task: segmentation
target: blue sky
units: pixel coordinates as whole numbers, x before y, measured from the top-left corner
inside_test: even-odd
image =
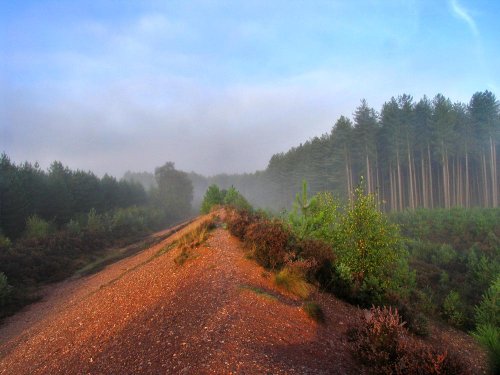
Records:
[[[150,170],[168,160],[175,161],[178,168],[205,173],[252,171],[265,168],[271,155],[329,131],[340,114],[350,116],[363,97],[377,110],[392,96],[408,93],[417,98],[442,93],[453,101],[467,102],[474,92],[488,89],[498,95],[500,58],[500,2],[460,0],[438,1],[48,1],[0,1],[0,151],[5,151],[15,161],[39,161],[44,167],[54,160],[60,160],[73,168],[90,169],[100,174],[110,172],[119,177],[126,170]]]

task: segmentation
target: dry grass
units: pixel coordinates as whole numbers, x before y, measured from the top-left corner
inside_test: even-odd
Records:
[[[182,266],[188,259],[193,258],[193,254],[191,250],[196,248],[200,246],[207,240],[209,236],[209,232],[215,227],[214,218],[208,218],[190,231],[182,236],[176,243],[177,247],[181,249],[180,253],[174,258],[174,262],[179,266]]]
[[[294,294],[304,299],[308,297],[311,291],[311,286],[306,281],[303,275],[298,272],[297,271],[287,267],[284,267],[275,277],[275,283],[279,286],[293,294]]]

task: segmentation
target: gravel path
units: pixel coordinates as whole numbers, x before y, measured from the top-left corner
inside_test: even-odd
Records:
[[[222,229],[215,230],[205,245],[193,251],[192,257],[179,267],[173,260],[179,253],[180,249],[173,249],[158,257],[153,257],[158,251],[195,226],[195,222],[172,238],[135,256],[112,265],[96,275],[61,285],[48,302],[32,306],[31,316],[38,315],[23,332],[9,338],[4,329],[0,351],[0,374],[88,374],[181,373],[185,374],[232,373],[246,374],[263,373],[313,374],[324,373],[360,373],[345,347],[343,335],[347,325],[341,320],[358,310],[327,296],[318,295],[329,320],[327,325],[318,325],[301,310],[301,301],[276,289],[268,273],[246,258],[239,242]],[[269,295],[256,293],[255,288],[265,291]]]

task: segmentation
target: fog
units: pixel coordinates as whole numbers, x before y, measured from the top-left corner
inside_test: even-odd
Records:
[[[107,172],[120,178],[126,170],[150,171],[167,161],[174,161],[179,169],[205,174],[252,172],[266,167],[272,155],[328,132],[340,115],[350,116],[363,97],[376,109],[391,96],[408,93],[416,97],[443,92],[454,101],[466,102],[474,91],[487,89],[495,91],[499,84],[496,72],[498,57],[494,36],[498,30],[493,10],[471,11],[473,5],[455,1],[439,4],[410,2],[393,3],[363,2],[356,4],[321,3],[311,7],[285,2],[272,5],[248,4],[243,7],[201,2],[159,4],[155,2],[139,5],[132,1],[119,7],[110,3],[97,7],[84,2],[47,2],[3,5],[0,83],[0,149],[16,162],[37,161],[44,168],[57,159],[74,169],[91,170],[101,176]]]

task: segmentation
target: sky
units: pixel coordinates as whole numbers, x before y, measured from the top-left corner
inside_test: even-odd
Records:
[[[14,162],[37,161],[45,169],[56,159],[74,169],[90,170],[101,176],[106,172],[120,178],[126,170],[149,171],[171,160],[178,169],[205,174],[248,172],[264,169],[272,155],[329,132],[340,115],[351,117],[363,97],[377,111],[390,97],[406,93],[419,100],[424,94],[432,98],[440,92],[452,100],[467,103],[474,92],[488,90],[500,96],[500,2],[487,0],[367,1],[251,1],[189,1],[119,0],[23,1],[0,0],[0,152],[5,152]]]

